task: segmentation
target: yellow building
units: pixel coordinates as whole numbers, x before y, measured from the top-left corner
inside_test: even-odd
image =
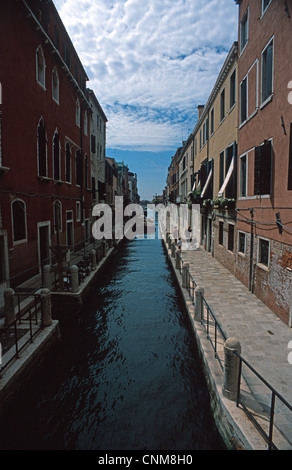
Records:
[[[237,67],[238,53],[237,42],[235,42],[230,50],[207,101],[206,106],[198,106],[198,120],[193,132],[194,152],[194,171],[192,191],[192,197],[195,202],[196,193],[200,193],[202,221],[201,226],[201,244],[224,264],[229,264],[228,257],[234,257],[234,226],[235,222],[234,211],[234,201],[236,200],[237,146],[238,118],[237,75]]]

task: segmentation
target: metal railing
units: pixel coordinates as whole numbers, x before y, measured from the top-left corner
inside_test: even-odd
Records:
[[[41,311],[41,294],[28,294],[23,292],[13,294],[16,298],[17,312],[15,316],[15,320],[8,326],[0,329],[0,342],[2,346],[2,356],[1,360],[4,361],[6,353],[9,353],[9,358],[4,362],[6,363],[0,365],[0,378],[2,378],[2,373],[14,359],[18,358],[20,353],[28,343],[32,343],[34,338],[43,327]],[[21,306],[21,297],[25,297],[26,300],[31,298],[32,300],[24,307]],[[9,334],[9,341],[3,339]],[[22,330],[20,327],[22,324]]]
[[[277,450],[278,448],[273,440],[273,436],[275,427],[274,425],[276,405],[276,398],[280,401],[282,406],[286,408],[287,412],[292,412],[292,405],[279,393],[275,390],[267,380],[252,367],[250,363],[243,358],[238,352],[234,352],[238,357],[240,361],[240,368],[239,372],[237,392],[237,396],[236,400],[237,406],[241,405],[243,410],[247,415],[258,431],[266,441],[268,445],[268,450]],[[263,426],[259,424],[259,421],[255,417],[256,415],[250,411],[243,398],[241,394],[241,384],[243,375],[242,372],[242,366],[243,364],[259,379],[261,383],[265,385],[269,390],[271,394],[271,398],[269,408],[267,413],[268,421],[268,431],[265,430]]]
[[[292,406],[280,393],[275,390],[269,382],[254,369],[250,363],[239,354],[236,353],[240,360],[240,369],[239,373],[236,403],[239,408],[239,404],[254,426],[264,439],[268,446],[268,450],[278,449],[274,441],[273,436],[275,428],[275,409],[276,397],[288,412],[292,412]],[[271,400],[264,415],[264,420],[262,415],[256,419],[257,415],[247,405],[243,397],[241,385],[244,378],[242,371],[242,363],[246,366],[251,373],[259,379],[260,383],[265,385],[269,390],[271,394]],[[223,330],[215,314],[203,294],[202,301],[203,306],[202,311],[201,323],[206,331],[206,335],[214,351],[215,358],[217,359],[222,371],[224,370],[224,346],[227,336]],[[188,270],[186,278],[187,281],[186,288],[195,306],[195,290],[197,285],[193,277]],[[178,251],[179,265],[177,268],[182,276],[184,264],[182,253]],[[259,421],[267,421],[264,427]],[[269,428],[266,432],[265,427]]]

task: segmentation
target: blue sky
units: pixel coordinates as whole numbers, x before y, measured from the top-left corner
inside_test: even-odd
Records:
[[[108,119],[107,128],[107,155],[128,164],[130,170],[137,173],[139,192],[142,199],[152,199],[154,194],[161,194],[166,183],[167,169],[176,150],[192,131],[197,121],[197,106],[206,102],[230,48],[237,37],[237,22],[238,8],[234,0],[54,0],[55,5],[77,51],[90,79],[86,86],[93,89]]]

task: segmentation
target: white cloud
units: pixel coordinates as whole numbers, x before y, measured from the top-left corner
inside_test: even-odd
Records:
[[[234,40],[237,36],[237,8],[234,1],[225,0],[126,0],[55,0],[55,4],[89,76],[90,80],[88,86],[93,89],[108,118],[108,130],[107,145],[111,148],[137,148],[163,150],[176,148],[181,142],[183,127],[185,139],[188,135],[187,131],[195,126],[196,118],[196,108],[198,104],[204,104],[215,82],[218,73]]]

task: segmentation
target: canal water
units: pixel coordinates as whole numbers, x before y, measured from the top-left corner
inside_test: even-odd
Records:
[[[1,420],[0,448],[4,449],[121,450],[212,450],[225,448],[215,427],[209,404],[209,396],[190,322],[178,289],[174,280],[161,239],[137,239],[125,242],[92,287],[85,307],[74,315],[61,311],[56,313],[60,322],[63,340],[59,348],[25,388]]]

